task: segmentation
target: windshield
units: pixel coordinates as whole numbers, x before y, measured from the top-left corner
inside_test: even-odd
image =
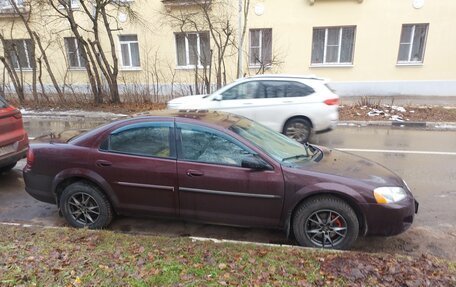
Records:
[[[246,139],[270,155],[275,159],[280,162],[292,159],[305,158],[310,158],[311,154],[307,147],[281,134],[252,121],[246,119],[242,119],[230,127],[232,131]]]

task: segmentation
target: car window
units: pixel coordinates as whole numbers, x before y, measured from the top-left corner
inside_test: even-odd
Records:
[[[179,154],[179,159],[208,163],[228,165],[240,166],[244,157],[252,153],[246,149],[219,134],[207,130],[203,130],[196,128],[186,127],[180,128],[181,134],[181,151]]]
[[[108,151],[128,154],[155,157],[164,157],[166,158],[174,156],[170,147],[170,131],[172,127],[172,123],[142,123],[140,124],[134,124],[123,127],[111,133],[109,140],[101,145],[100,149]]]
[[[224,92],[223,91],[222,97],[223,95],[223,100],[232,100],[247,99],[251,99],[259,97],[257,93],[259,82],[255,81],[250,81],[252,82],[245,82],[238,85]]]
[[[0,108],[5,108],[9,106],[5,99],[0,96]]]
[[[314,89],[304,84],[300,83],[288,82],[285,91],[286,97],[301,97],[309,95],[315,93]]]

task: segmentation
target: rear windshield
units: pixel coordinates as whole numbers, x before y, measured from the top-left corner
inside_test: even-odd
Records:
[[[9,106],[5,99],[0,96],[0,108],[5,108]]]

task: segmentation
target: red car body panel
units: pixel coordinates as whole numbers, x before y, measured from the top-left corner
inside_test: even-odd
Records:
[[[13,164],[25,156],[28,146],[28,137],[26,131],[24,130],[21,112],[17,109],[7,103],[4,99],[0,97],[0,168]]]

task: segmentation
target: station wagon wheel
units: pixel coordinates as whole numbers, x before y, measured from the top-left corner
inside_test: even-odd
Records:
[[[309,120],[302,118],[296,118],[288,121],[286,123],[283,130],[283,133],[287,136],[303,144],[307,142],[308,141],[311,134],[312,128],[312,126]]]
[[[293,218],[293,231],[296,239],[300,245],[311,247],[338,249],[348,249],[355,241],[358,236],[359,230],[359,221],[353,209],[344,201],[338,198],[330,196],[318,196],[304,202],[296,208]]]
[[[13,163],[8,165],[0,168],[0,174],[6,172],[10,171],[12,169],[16,166],[16,162]]]
[[[63,215],[69,224],[74,227],[86,227],[96,229],[106,227],[111,222],[113,215],[111,206],[105,195],[102,192],[92,185],[85,182],[76,182],[66,187],[62,193],[60,200],[60,207]]]

